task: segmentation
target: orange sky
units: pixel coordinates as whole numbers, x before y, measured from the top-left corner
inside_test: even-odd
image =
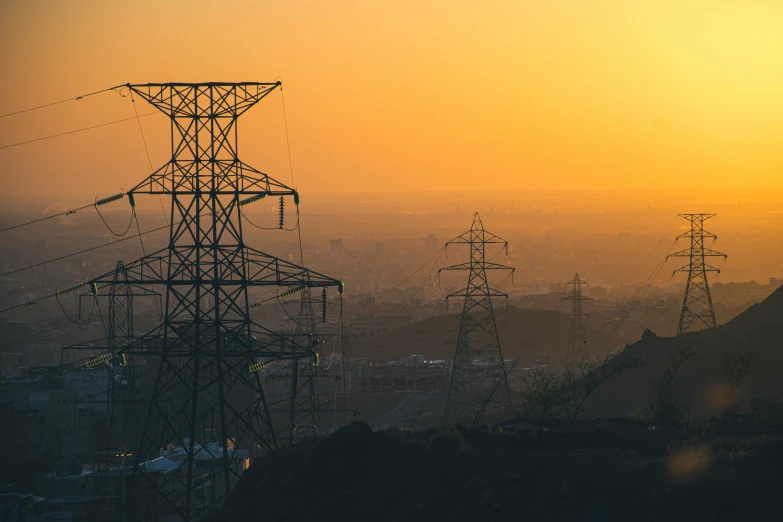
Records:
[[[620,189],[628,191],[714,187],[726,195],[748,188],[779,199],[783,194],[783,30],[783,2],[740,0],[662,0],[655,2],[612,0],[322,2],[111,2],[70,0],[66,2],[0,2],[0,114],[129,82],[202,81],[271,81],[283,75],[296,185],[302,192],[443,189],[455,190]],[[23,197],[85,201],[129,188],[150,172],[136,121],[39,143],[0,150],[0,172],[6,190],[0,193],[0,202],[9,203]],[[33,113],[0,119],[0,146],[134,115],[130,100],[111,93]],[[289,180],[280,95],[276,93],[240,120],[241,158],[287,183]],[[142,118],[154,166],[162,164],[168,153],[168,127],[163,116]],[[141,114],[151,110],[139,103]]]

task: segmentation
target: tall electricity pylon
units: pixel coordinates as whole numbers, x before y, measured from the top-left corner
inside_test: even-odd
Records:
[[[169,246],[124,266],[130,289],[161,288],[164,304],[162,324],[137,338],[121,350],[123,355],[139,355],[156,362],[157,370],[130,485],[138,489],[141,476],[159,500],[144,503],[148,517],[156,516],[155,508],[181,517],[185,522],[197,519],[228,496],[248,463],[244,456],[258,447],[271,450],[278,446],[256,365],[272,361],[313,357],[313,335],[276,333],[251,319],[248,290],[255,287],[287,287],[291,289],[336,287],[341,294],[343,286],[339,281],[248,246],[243,236],[241,206],[268,197],[291,197],[298,206],[299,193],[239,160],[237,119],[281,84],[248,82],[242,83],[178,83],[126,85],[132,94],[146,100],[170,119],[172,149],[170,160],[127,194],[132,206],[139,194],[158,194],[171,198]],[[161,449],[173,443],[175,468],[161,481],[160,468],[148,460],[158,457]],[[113,271],[90,281],[91,294],[100,297],[113,282]],[[78,349],[118,352],[111,343],[105,340],[79,345]]]
[[[570,324],[569,335],[565,362],[569,363],[574,361],[576,356],[584,358],[588,355],[588,347],[583,317],[588,314],[583,313],[583,307],[582,302],[593,299],[582,295],[582,287],[589,284],[585,281],[580,279],[578,273],[576,273],[574,279],[565,283],[568,295],[560,300],[562,301],[571,301]]]
[[[439,273],[443,271],[465,270],[469,272],[467,287],[446,297],[463,297],[464,301],[444,417],[444,425],[460,423],[477,427],[484,413],[496,413],[509,410],[511,406],[510,393],[492,303],[492,297],[503,297],[507,299],[507,294],[489,288],[487,270],[511,270],[513,275],[514,268],[485,261],[485,246],[489,244],[501,244],[508,252],[508,242],[485,230],[478,213],[475,212],[470,230],[447,243],[446,247],[452,244],[469,244],[471,261],[440,269]]]
[[[704,230],[702,223],[716,214],[679,214],[678,216],[688,220],[691,224],[690,230],[677,237],[690,239],[690,248],[671,254],[666,257],[685,257],[689,259],[688,263],[672,272],[687,272],[688,275],[677,333],[679,335],[690,331],[697,322],[701,323],[707,328],[714,328],[717,324],[708,283],[707,272],[721,273],[719,269],[706,263],[705,258],[710,257],[721,257],[725,259],[727,255],[704,247],[704,239],[717,239],[717,236]]]

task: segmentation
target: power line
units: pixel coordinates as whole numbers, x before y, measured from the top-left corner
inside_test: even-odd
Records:
[[[0,149],[5,149],[54,138],[72,134],[85,131],[103,127],[131,120],[138,118],[135,116],[91,126],[60,133],[11,144],[0,146]],[[139,118],[162,113],[156,112],[150,112],[137,116]]]
[[[280,91],[281,95],[282,109],[283,111],[286,140],[289,164],[289,171],[291,178],[292,185],[295,189],[295,185],[293,171],[292,166],[291,153],[287,119],[284,96],[282,85],[282,75],[280,76],[281,86]]]
[[[388,294],[395,289],[399,288],[401,286],[419,272],[437,257],[439,258],[445,251],[446,247],[444,246],[439,249],[435,254],[424,262],[420,267],[410,274],[398,284],[392,287],[385,290],[384,293],[377,297],[382,298]],[[428,273],[434,269],[434,263],[433,266]]]
[[[644,265],[649,260],[652,255],[658,248],[662,242],[677,219],[678,216],[675,216],[674,218],[656,244],[642,263]]]
[[[240,213],[247,223],[260,230],[274,230],[295,231],[299,229],[300,223],[299,209],[297,204],[297,221],[295,226],[291,228],[280,228],[279,226],[269,227],[262,226],[257,224],[253,222],[248,218],[247,214],[240,209]]]
[[[62,260],[71,257],[109,246],[141,236],[154,232],[169,228],[169,225],[163,226],[148,230],[135,235],[124,237],[118,240],[88,248],[83,250],[57,257],[43,262],[37,263],[21,268],[10,271],[0,274],[0,277],[11,275],[17,273]],[[4,311],[6,310],[0,310],[0,313]]]
[[[0,233],[50,219],[61,216],[74,214],[78,211],[91,207],[91,206],[96,208],[104,205],[123,198],[126,195],[122,192],[105,198],[97,199],[94,203],[56,214],[48,216],[2,229],[0,229]],[[103,217],[98,210],[98,213],[103,221]],[[104,220],[104,224],[111,230]]]
[[[129,231],[133,221],[133,209],[132,211],[130,220],[124,232],[120,233],[115,232],[108,224],[100,211],[96,205],[95,209],[102,221],[105,226],[114,236],[121,237],[125,236]]]
[[[144,134],[139,115],[137,109],[135,105],[135,99],[133,95],[133,91],[131,89],[130,95],[135,115],[142,139],[151,174],[154,173],[154,168],[152,164],[150,155]],[[164,207],[161,196],[159,194],[158,197],[165,220],[168,225],[169,219]]]
[[[91,96],[105,92],[111,91],[118,88],[123,86],[117,86],[97,91],[67,99],[38,106],[13,112],[1,115],[0,114],[0,119],[45,108],[57,105],[71,101],[77,101],[87,97]]]
[[[68,215],[75,213],[80,210],[88,208],[95,204],[89,204],[84,206],[73,209],[49,216],[16,225],[2,229],[0,229],[0,233],[25,226],[43,221],[57,217],[61,216]]]

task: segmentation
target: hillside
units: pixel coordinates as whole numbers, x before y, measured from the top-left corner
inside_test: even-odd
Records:
[[[749,411],[754,398],[770,399],[783,396],[783,381],[779,378],[783,370],[783,288],[779,288],[761,303],[751,306],[727,323],[714,329],[690,333],[677,337],[663,338],[648,332],[637,342],[627,347],[617,358],[638,357],[645,363],[643,367],[626,371],[603,384],[589,400],[584,409],[584,417],[622,417],[648,406],[654,399],[652,383],[658,382],[672,357],[684,348],[693,349],[693,355],[680,370],[675,381],[680,403],[687,409],[690,403],[691,419],[707,418],[719,414],[721,408],[728,400],[738,411]],[[726,397],[726,380],[722,375],[721,366],[729,357],[754,352],[750,375],[741,383],[733,397]]]
[[[569,318],[562,313],[547,310],[509,308],[496,310],[496,320],[504,357],[509,358],[519,357],[521,365],[527,365],[534,362],[536,354],[543,353],[550,355],[557,362],[564,354],[569,332]],[[450,359],[454,348],[460,316],[452,314],[425,319],[395,331],[346,344],[347,356],[371,358],[377,360],[392,360],[413,354],[420,354],[433,359]],[[587,335],[590,353],[603,353],[612,349],[615,345],[608,335],[592,329],[587,323]]]
[[[526,432],[506,433],[465,430],[458,432],[427,431],[409,435],[395,430],[374,433],[365,423],[355,423],[323,439],[313,439],[275,451],[251,465],[223,507],[215,509],[206,521],[389,521],[589,521],[618,522],[635,521],[661,521],[762,522],[776,520],[782,504],[779,494],[783,448],[782,428],[754,423],[741,427],[748,432],[742,442],[719,434],[693,441],[684,433],[649,432],[646,425],[625,422],[608,424],[586,435],[549,431],[540,442]],[[748,436],[763,433],[766,437]]]

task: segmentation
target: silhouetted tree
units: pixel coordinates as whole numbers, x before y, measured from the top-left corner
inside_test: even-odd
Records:
[[[651,383],[655,391],[655,401],[648,409],[648,415],[652,421],[662,426],[666,426],[674,424],[680,420],[683,414],[683,407],[677,399],[676,395],[677,389],[674,383],[677,374],[687,361],[691,358],[694,353],[693,349],[689,345],[681,348],[675,354],[671,356],[669,364],[665,370],[661,379],[655,383]]]

